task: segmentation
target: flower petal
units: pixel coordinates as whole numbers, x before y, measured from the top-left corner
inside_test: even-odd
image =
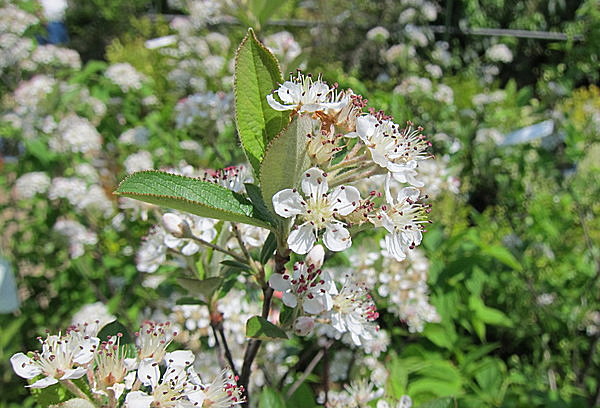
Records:
[[[296,215],[305,213],[305,208],[302,197],[295,191],[291,189],[284,189],[275,194],[272,198],[272,201],[275,212],[279,215],[285,218],[289,218]]]
[[[316,240],[315,229],[313,225],[309,223],[304,223],[290,233],[287,240],[290,249],[294,252],[298,254],[305,254],[312,249]]]
[[[282,111],[291,110],[295,107],[292,105],[293,106],[288,105],[284,105],[275,100],[273,96],[271,95],[267,95],[267,101],[270,107],[275,110],[278,111]]]
[[[152,359],[147,358],[141,361],[138,368],[138,378],[145,386],[150,386],[154,389],[157,385],[160,377],[159,364]]]
[[[296,296],[292,293],[291,292],[287,292],[283,294],[282,299],[283,303],[287,306],[293,308],[297,307],[297,300]]]
[[[307,255],[305,260],[305,264],[314,265],[318,270],[323,264],[325,252],[322,245],[315,245],[310,251]]]
[[[355,187],[351,186],[339,186],[330,194],[329,198],[331,205],[339,214],[343,216],[347,215],[351,213],[356,209],[359,204],[360,200],[360,193]]]
[[[370,144],[369,140],[375,131],[375,124],[377,123],[377,119],[371,115],[367,115],[365,116],[361,116],[357,118],[356,123],[356,132],[363,142]]]
[[[82,377],[86,374],[87,370],[85,367],[76,367],[78,368],[65,370],[65,371],[64,375],[60,378],[61,380],[72,379],[78,379]]]
[[[338,252],[349,248],[352,243],[349,231],[340,223],[328,223],[325,228],[327,228],[323,237],[323,241],[326,247],[332,251]]]
[[[387,247],[387,251],[398,261],[403,261],[406,257],[404,250],[404,245],[402,245],[400,234],[396,233],[391,233],[385,236],[385,242]]]
[[[128,393],[125,402],[125,406],[128,408],[149,408],[154,401],[153,397],[141,391],[135,391]]]
[[[311,299],[306,297],[303,301],[302,306],[303,304],[303,309],[306,313],[313,314],[318,314],[324,311],[325,307],[320,297],[315,297]]]
[[[190,241],[181,249],[181,253],[186,256],[191,256],[195,254],[199,251],[201,247],[194,241]]]
[[[46,377],[41,379],[30,385],[29,385],[25,387],[32,388],[45,388],[54,384],[59,383],[57,379],[53,377]]]
[[[274,290],[284,292],[290,289],[291,285],[290,281],[283,278],[283,274],[277,273],[273,273],[269,279],[269,284]]]
[[[166,353],[164,358],[170,368],[171,366],[175,367],[185,367],[191,365],[194,361],[195,357],[191,350],[178,350],[172,352]]]
[[[301,185],[302,190],[306,197],[319,198],[325,195],[329,189],[327,181],[324,175],[323,171],[315,167],[313,167],[306,171],[303,177]]]
[[[42,369],[30,358],[23,353],[17,353],[11,357],[10,360],[12,367],[16,374],[23,378],[30,379],[42,373]]]

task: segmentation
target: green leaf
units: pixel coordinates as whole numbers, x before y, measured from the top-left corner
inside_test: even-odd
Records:
[[[288,188],[296,188],[300,183],[302,173],[310,167],[310,160],[307,154],[306,134],[310,133],[312,129],[312,125],[311,118],[307,116],[301,116],[294,119],[291,123],[288,128],[283,131],[270,143],[261,166],[260,175],[262,194],[264,201],[270,210],[274,212],[272,201],[273,195],[282,190]]]
[[[176,301],[176,305],[206,305],[207,303],[199,299],[188,296],[180,298]]]
[[[267,144],[288,124],[289,113],[274,110],[269,106],[266,97],[283,82],[278,62],[268,49],[258,41],[253,31],[249,29],[248,33],[237,50],[235,68],[235,115],[237,128],[241,143],[257,177]]]
[[[106,340],[110,336],[116,336],[121,335],[120,343],[121,345],[134,343],[130,335],[128,329],[124,325],[117,321],[113,321],[102,328],[98,334],[98,338],[102,341]]]
[[[229,267],[235,269],[251,271],[251,267],[247,264],[233,260],[225,260],[221,262],[221,264]]]
[[[219,185],[194,178],[163,172],[150,170],[133,173],[122,181],[115,193],[119,195],[136,199],[142,201],[191,213],[196,215],[228,221],[245,223],[266,228],[270,228],[268,220],[262,219],[260,213],[247,198]]]
[[[265,220],[269,220],[272,225],[274,225],[277,223],[277,219],[272,216],[274,215],[270,212],[263,199],[260,188],[254,184],[246,183],[245,186],[248,197],[254,206],[257,212],[258,217]]]
[[[272,256],[277,247],[277,242],[275,234],[272,231],[268,236],[263,245],[260,255],[259,260],[262,265],[265,265]]]
[[[259,408],[284,408],[286,407],[284,399],[282,395],[271,387],[264,388],[259,397],[259,405],[258,403]]]
[[[208,303],[208,302],[216,290],[222,285],[223,279],[219,277],[212,277],[201,280],[186,278],[178,278],[177,281],[181,287],[185,288],[191,294],[195,296],[199,295],[200,300]]]
[[[284,339],[288,338],[287,334],[282,329],[265,319],[259,316],[254,316],[247,321],[246,326],[246,336],[252,338],[263,340]]]
[[[44,388],[30,388],[31,392],[37,402],[38,406],[46,408],[51,405],[60,403],[65,401],[69,399],[70,393],[67,392],[66,389],[59,384],[54,384]],[[35,380],[31,380],[30,383],[36,382]]]
[[[418,405],[418,407],[416,408],[454,408],[457,406],[456,402],[454,398],[439,398],[441,399],[437,399]]]
[[[491,325],[510,327],[512,327],[513,323],[508,316],[501,311],[497,309],[491,308],[485,305],[480,297],[473,295],[469,297],[469,308],[475,313],[476,317],[485,323]]]
[[[481,249],[483,253],[492,257],[503,263],[507,266],[517,271],[522,271],[522,267],[515,257],[511,254],[509,250],[501,246],[496,245],[492,246],[486,246]]]

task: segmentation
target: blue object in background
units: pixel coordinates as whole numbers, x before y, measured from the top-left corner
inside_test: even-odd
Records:
[[[69,40],[68,32],[65,23],[58,21],[53,21],[48,23],[46,27],[47,29],[48,35],[47,37],[37,36],[37,40],[40,45],[53,44],[66,44]]]
[[[530,142],[530,141],[547,137],[553,134],[554,130],[554,120],[547,120],[515,131],[507,135],[500,145],[501,146],[506,146]]]
[[[19,309],[19,302],[17,294],[17,289],[11,267],[10,263],[5,259],[0,257],[0,313],[10,313]]]

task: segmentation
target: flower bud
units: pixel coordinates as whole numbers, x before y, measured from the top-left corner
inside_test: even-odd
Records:
[[[315,325],[313,317],[302,316],[297,318],[294,324],[294,333],[300,336],[305,336],[310,334],[313,330]]]
[[[321,267],[323,263],[325,254],[324,249],[322,245],[315,245],[308,253],[306,257],[305,261],[307,265],[314,265],[317,269]]]

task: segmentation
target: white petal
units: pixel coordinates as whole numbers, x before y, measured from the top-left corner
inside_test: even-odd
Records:
[[[288,218],[305,212],[305,208],[303,204],[302,205],[303,200],[301,196],[295,191],[291,189],[285,189],[278,192],[272,197],[272,201],[275,212],[279,215],[285,218]]]
[[[309,223],[304,223],[290,233],[287,240],[290,249],[294,252],[298,254],[305,254],[312,249],[316,240],[315,231],[314,226]]]
[[[362,116],[357,118],[356,123],[356,132],[359,136],[365,143],[369,144],[369,139],[373,134],[375,130],[375,124],[377,123],[377,119],[371,115]]]
[[[385,240],[388,252],[398,261],[402,261],[406,258],[406,254],[404,252],[404,247],[402,244],[400,234],[396,233],[391,233],[385,236]]]
[[[325,253],[324,249],[322,245],[315,245],[310,251],[307,255],[305,260],[305,264],[310,265],[314,265],[318,270],[323,264]]]
[[[148,386],[152,386],[153,390],[157,386],[160,375],[159,367],[158,362],[156,362],[152,359],[145,359],[140,362],[138,369],[138,378],[144,385]]]
[[[181,253],[186,256],[191,256],[195,254],[200,250],[200,246],[194,241],[190,241],[182,248]]]
[[[307,197],[319,198],[326,194],[328,190],[328,184],[321,170],[315,167],[313,167],[305,172],[303,176],[301,186],[302,190]]]
[[[198,389],[193,391],[188,391],[186,394],[190,401],[194,403],[199,407],[203,407],[203,403],[206,398],[206,394],[203,390]]]
[[[23,353],[17,353],[11,357],[10,360],[12,367],[16,374],[23,378],[30,379],[42,373],[42,369],[38,365],[34,363],[32,359],[27,356]]]
[[[313,299],[305,298],[303,301],[303,308],[306,313],[313,314],[318,314],[324,311],[325,307],[320,298],[314,297]]]
[[[270,278],[269,281],[269,285],[275,290],[284,292],[290,289],[291,285],[290,281],[283,278],[283,274],[277,273],[273,273]]]
[[[170,233],[176,236],[183,236],[183,222],[182,218],[178,215],[173,213],[167,213],[163,215],[162,220],[166,230]]]
[[[323,239],[325,246],[332,251],[338,252],[349,248],[352,244],[350,234],[348,230],[340,223],[327,223],[326,226],[326,230]]]
[[[141,391],[133,391],[128,394],[125,400],[125,406],[128,408],[149,408],[154,401],[153,397]]]
[[[174,236],[170,234],[166,234],[164,238],[164,244],[169,248],[176,248],[182,243],[182,239]]]
[[[177,351],[166,353],[164,358],[167,363],[167,366],[172,367],[170,366],[177,367],[185,367],[191,365],[194,361],[194,354],[189,350],[177,350]]]
[[[278,89],[276,92],[279,97],[284,103],[289,104],[296,104],[300,101],[302,92],[301,85],[297,83],[290,81],[285,81]],[[294,108],[291,107],[287,109]]]
[[[407,199],[413,202],[415,202],[419,199],[420,193],[420,192],[417,188],[411,187],[405,187],[399,191],[397,198],[397,203],[400,203],[406,201]]]
[[[41,379],[30,385],[29,385],[25,387],[34,388],[45,388],[51,385],[58,383],[58,380],[53,377],[46,377]]]
[[[64,375],[60,378],[61,380],[72,379],[78,379],[82,377],[86,374],[87,370],[86,368],[82,367],[76,367],[78,368],[65,370],[65,371]]]
[[[283,294],[282,299],[283,303],[287,306],[293,308],[297,307],[297,299],[295,295],[289,292],[287,292]]]
[[[271,108],[277,111],[282,111],[291,110],[295,107],[293,106],[284,105],[275,100],[273,96],[271,95],[267,95],[267,101]]]
[[[351,186],[339,186],[330,194],[329,198],[331,205],[339,214],[343,216],[347,215],[351,213],[356,209],[359,204],[360,198],[360,193],[355,187]]]

